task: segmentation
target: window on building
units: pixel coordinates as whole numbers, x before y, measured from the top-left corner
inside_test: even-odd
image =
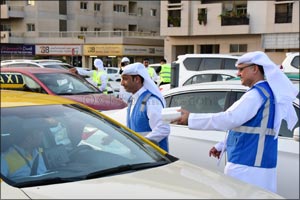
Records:
[[[87,2],[80,2],[80,9],[82,9],[87,10]]]
[[[11,25],[7,24],[0,24],[0,31],[11,31]]]
[[[181,0],[171,0],[167,1],[171,4],[175,3],[173,4],[180,3],[181,3]]]
[[[230,53],[245,52],[247,52],[247,44],[230,44]]]
[[[141,8],[138,8],[138,16],[143,16],[143,8],[139,7]]]
[[[169,10],[168,13],[168,27],[180,27],[181,25],[181,10]]]
[[[94,31],[97,32],[101,31],[101,28],[96,27],[95,29],[94,27]]]
[[[67,0],[60,0],[59,3],[59,14],[64,15],[68,14],[67,13]]]
[[[35,0],[28,0],[27,3],[27,5],[30,5],[34,6],[35,4]]]
[[[86,27],[80,27],[80,31],[83,32],[85,32],[89,29]]]
[[[67,20],[59,20],[59,31],[62,32],[66,32],[67,30]]]
[[[113,8],[113,11],[116,12],[126,12],[126,6],[124,5],[119,4],[115,4]]]
[[[27,31],[30,32],[34,32],[35,30],[35,24],[30,23],[28,24],[27,25]]]
[[[100,11],[101,8],[101,4],[99,3],[95,3],[94,6],[94,11]]]
[[[6,0],[0,0],[0,5],[6,5]]]
[[[157,12],[157,10],[155,9],[151,9],[150,12],[151,17],[152,16],[156,16]]]
[[[275,23],[291,23],[292,21],[292,15],[293,7],[293,3],[280,3],[275,5]]]

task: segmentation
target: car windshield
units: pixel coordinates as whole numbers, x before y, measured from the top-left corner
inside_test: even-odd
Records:
[[[77,77],[74,75],[66,73],[39,73],[41,74],[36,74],[36,77],[43,83],[54,93],[57,95],[74,95],[83,94],[96,93],[100,93],[100,91],[96,88],[86,81]]]
[[[19,187],[24,187],[75,181],[132,172],[139,170],[160,166],[171,162],[171,160],[143,141],[134,134],[124,128],[112,123],[101,116],[77,105],[49,105],[45,106],[34,106],[6,108],[1,108],[1,178],[10,184]],[[32,174],[34,164],[34,160],[37,156],[31,158],[25,157],[25,150],[30,145],[35,144],[36,154],[37,155],[42,155],[35,170]],[[40,130],[40,137],[34,136],[30,141],[28,139],[36,130]],[[26,165],[31,166],[26,171]]]

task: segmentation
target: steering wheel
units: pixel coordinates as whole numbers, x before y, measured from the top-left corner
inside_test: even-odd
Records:
[[[73,150],[70,151],[72,152],[69,152],[69,157],[72,161],[75,157],[77,153],[78,154],[80,152],[89,151],[94,150],[91,146],[87,145],[78,145],[80,146],[76,146]]]

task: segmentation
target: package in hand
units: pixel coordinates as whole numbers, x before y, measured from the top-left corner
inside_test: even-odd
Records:
[[[182,108],[180,107],[170,107],[168,108],[164,108],[162,111],[162,119],[164,123],[170,123],[171,121],[176,119],[180,117],[181,116],[181,112],[176,111]]]

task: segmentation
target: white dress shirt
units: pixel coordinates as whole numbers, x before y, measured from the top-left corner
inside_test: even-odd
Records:
[[[140,133],[151,140],[153,140],[157,142],[159,142],[163,139],[168,136],[170,132],[170,128],[169,124],[167,124],[163,123],[161,114],[163,107],[161,101],[156,98],[152,96],[151,96],[146,103],[147,109],[147,115],[149,119],[149,125],[152,130],[151,132],[144,133]],[[143,87],[135,93],[132,97],[133,99],[133,103],[131,107],[131,112],[135,104],[136,101],[142,93],[146,91],[147,90]]]

